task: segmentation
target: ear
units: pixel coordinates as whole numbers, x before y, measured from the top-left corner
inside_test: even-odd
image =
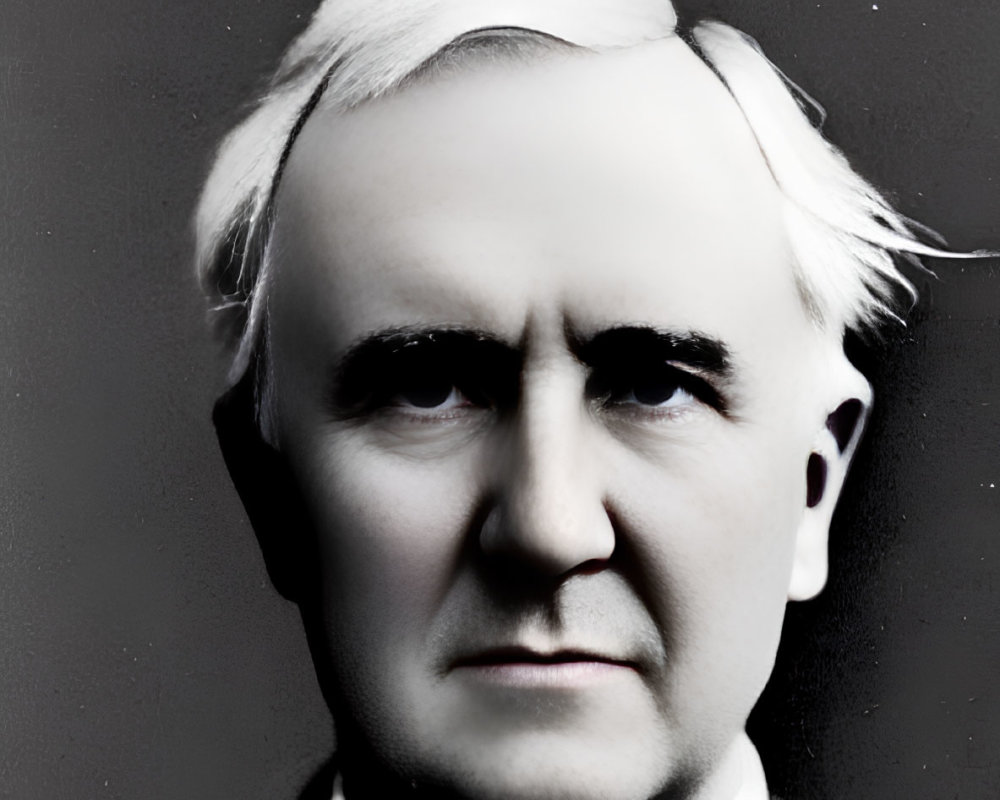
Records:
[[[290,470],[281,453],[262,438],[257,421],[254,399],[252,369],[248,374],[217,401],[212,414],[217,436],[228,470],[251,522],[271,580],[278,591],[289,600],[300,602],[312,585],[312,574],[307,567],[316,561],[307,557],[310,530],[305,508]]]
[[[828,543],[830,523],[847,474],[870,415],[872,400],[871,385],[851,366],[851,390],[846,396],[842,394],[817,434],[805,465],[806,477],[806,505],[798,531],[792,572],[788,594],[789,600],[807,600],[817,595],[826,583],[828,568]]]

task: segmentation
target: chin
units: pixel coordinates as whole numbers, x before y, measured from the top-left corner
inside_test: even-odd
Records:
[[[429,797],[439,796],[480,800],[634,800],[645,800],[658,794],[668,786],[683,783],[664,743],[654,736],[652,740],[638,741],[635,736],[621,735],[588,736],[586,731],[535,730],[512,733],[485,732],[478,736],[461,735],[449,740],[439,749],[421,754],[421,764],[414,764],[413,774],[419,775],[418,784],[438,788],[427,793]]]
[[[688,768],[697,757],[662,718],[658,704],[638,679],[630,674],[603,676],[568,687],[506,685],[476,676],[412,687],[414,692],[397,695],[396,702],[379,704],[382,714],[367,717],[364,728],[352,730],[364,750],[371,748],[376,761],[394,773],[393,783],[420,789],[409,797],[485,800],[647,800],[667,790],[681,790],[696,771]],[[344,762],[345,773],[362,766],[348,757]]]

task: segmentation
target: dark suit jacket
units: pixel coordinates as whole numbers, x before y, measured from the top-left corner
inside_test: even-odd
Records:
[[[336,754],[320,768],[309,782],[299,796],[299,800],[331,800],[334,780],[338,767]]]

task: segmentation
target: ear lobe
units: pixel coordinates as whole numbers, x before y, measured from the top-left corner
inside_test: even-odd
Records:
[[[797,535],[796,547],[788,595],[789,600],[807,600],[817,595],[826,583],[828,571],[828,539],[831,520],[852,460],[863,434],[871,409],[871,388],[865,381],[864,398],[852,397],[840,403],[834,411],[827,416],[824,427],[818,434],[806,464],[806,505]]]

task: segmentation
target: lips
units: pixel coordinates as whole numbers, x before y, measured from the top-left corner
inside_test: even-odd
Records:
[[[582,650],[561,649],[548,653],[540,652],[524,647],[513,646],[492,648],[473,654],[457,658],[452,665],[453,669],[468,667],[500,667],[510,665],[525,665],[552,666],[570,664],[585,664],[590,663],[637,669],[637,665],[631,661]]]
[[[451,674],[478,684],[508,689],[527,690],[556,690],[560,691],[593,689],[609,682],[637,675],[638,669],[635,662],[585,650],[565,649],[544,652],[522,647],[501,647],[486,649],[457,659],[452,663]]]

